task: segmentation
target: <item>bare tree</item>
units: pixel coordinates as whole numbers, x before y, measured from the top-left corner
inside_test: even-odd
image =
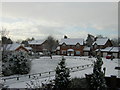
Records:
[[[86,40],[86,45],[90,47],[95,40],[95,36],[94,36],[90,34],[88,34],[88,36]]]
[[[113,38],[111,41],[114,47],[115,46],[119,46],[120,41],[119,40],[120,38],[116,39],[118,38]]]
[[[108,37],[104,37],[103,35],[97,35],[96,38],[106,38]]]
[[[0,30],[1,38],[3,37],[6,37],[9,33],[10,32],[5,29],[7,28],[2,27],[1,32]]]
[[[12,43],[12,41],[9,37],[8,39],[7,37],[9,33],[10,32],[5,29],[7,28],[2,27],[0,32],[1,38],[2,39],[0,48],[2,49],[2,56],[5,55],[6,51],[6,49],[9,43]]]
[[[52,36],[48,36],[46,40],[45,48],[50,52],[51,59],[52,57],[51,55],[53,51],[57,48],[58,44],[58,40],[57,40],[53,37]]]

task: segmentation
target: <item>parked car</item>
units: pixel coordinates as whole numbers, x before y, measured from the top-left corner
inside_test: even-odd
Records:
[[[111,59],[112,55],[108,55],[107,54],[106,59]]]
[[[113,59],[115,57],[113,55],[109,54],[106,56],[106,59]]]

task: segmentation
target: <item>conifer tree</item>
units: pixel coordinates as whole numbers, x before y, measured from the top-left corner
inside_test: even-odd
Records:
[[[93,74],[92,74],[90,82],[90,87],[94,90],[106,90],[107,86],[105,80],[104,76],[105,78],[105,73],[101,70],[103,63],[102,59],[100,55],[100,53],[97,57],[96,63],[95,61],[94,63]]]
[[[7,55],[2,58],[3,59],[2,68],[2,74],[5,76],[7,76],[15,74],[25,74],[29,73],[31,65],[31,63],[28,57],[27,53],[25,53],[21,51],[20,52],[16,51],[17,52],[13,52]]]
[[[69,76],[70,72],[68,68],[67,69],[65,63],[65,59],[63,56],[62,59],[60,62],[59,64],[58,62],[58,66],[56,68],[55,81],[55,88],[67,88],[67,87],[70,82],[70,77],[69,79],[70,75]]]

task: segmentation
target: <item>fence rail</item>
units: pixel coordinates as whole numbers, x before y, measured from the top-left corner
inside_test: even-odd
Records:
[[[33,79],[35,76],[39,77],[39,79],[50,77],[55,76],[55,70],[50,71],[44,72],[32,74],[21,75],[9,77],[2,77],[1,79],[7,84],[11,84],[19,82],[29,81]],[[75,72],[87,69],[88,68],[94,67],[93,66],[93,64],[88,64],[84,65],[71,67],[68,67],[70,71],[71,72]],[[91,60],[89,61],[93,62],[95,61],[88,58],[78,58],[72,57],[75,59],[89,60],[87,61]]]
[[[50,77],[55,76],[55,70],[51,71],[39,73],[31,74],[24,75],[20,75],[12,77],[2,77],[2,79],[5,83],[9,85],[12,84],[20,82],[28,81],[32,80],[35,76],[39,77],[39,79],[47,78]],[[94,67],[93,66],[93,64],[86,64],[88,65],[76,66],[72,67],[68,67],[70,71],[71,72],[75,72],[87,69],[88,68]]]

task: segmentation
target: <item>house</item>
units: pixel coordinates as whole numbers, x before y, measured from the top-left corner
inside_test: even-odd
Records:
[[[23,46],[23,45],[16,43],[12,43],[14,44],[4,44],[3,49],[4,50],[8,52],[17,51],[23,51],[28,52],[28,49]]]
[[[104,49],[104,48],[113,46],[110,40],[111,39],[105,38],[97,38],[96,40],[92,45],[93,50],[100,49]]]
[[[84,45],[83,41],[84,43],[83,39],[76,38],[72,39],[68,38],[64,38],[63,40],[62,38],[59,44],[60,48],[60,55],[71,55],[69,56],[73,55],[75,56],[79,56],[83,55],[83,52]]]
[[[28,43],[31,48],[32,48],[33,52],[43,52],[44,46],[46,41],[44,40],[32,40],[34,41],[29,41]]]
[[[100,49],[101,51],[101,55],[104,57],[106,57],[108,54],[114,56],[116,58],[120,58],[120,47],[107,47],[104,49]],[[97,48],[96,53],[98,50]]]

